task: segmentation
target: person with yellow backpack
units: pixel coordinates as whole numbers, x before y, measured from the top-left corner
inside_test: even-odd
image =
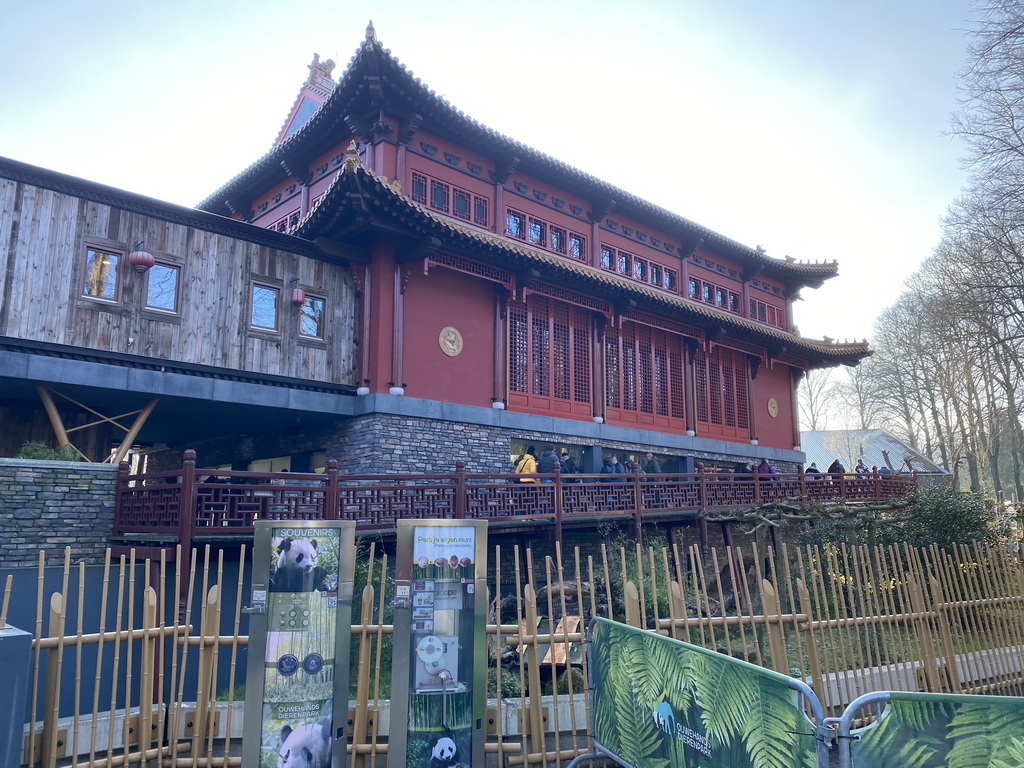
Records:
[[[537,462],[535,456],[535,447],[530,445],[527,450],[520,458],[515,470],[515,474],[528,475],[535,475],[537,471]],[[533,477],[521,477],[518,482],[529,483],[537,483],[539,478]]]

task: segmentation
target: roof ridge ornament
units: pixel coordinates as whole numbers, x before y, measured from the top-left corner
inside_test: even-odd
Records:
[[[310,70],[309,76],[304,86],[318,86],[326,88],[328,94],[332,90],[335,85],[332,76],[333,71],[336,65],[332,59],[328,59],[320,63],[319,53],[314,53],[312,63],[306,67]]]
[[[372,19],[370,19],[366,28],[366,40],[368,41],[377,42],[376,34]]]
[[[355,172],[361,165],[358,148],[355,140],[352,140],[348,146],[345,158],[345,173]]]

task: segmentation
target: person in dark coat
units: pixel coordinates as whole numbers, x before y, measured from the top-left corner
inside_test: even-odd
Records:
[[[841,475],[846,473],[846,469],[837,457],[830,465],[827,472],[832,475]]]
[[[618,462],[617,457],[613,455],[608,455],[604,460],[600,473],[609,477],[601,477],[601,482],[617,482],[619,479],[614,475],[625,474],[625,468]]]
[[[662,469],[660,463],[652,453],[648,452],[646,455],[646,463],[643,468],[644,474],[662,474]]]
[[[571,476],[579,474],[579,469],[575,461],[568,452],[563,451],[560,460],[560,471],[563,476],[563,482],[577,483],[582,481]]]
[[[551,474],[554,470],[554,465],[557,460],[556,454],[552,448],[548,447],[543,452],[537,464],[537,472],[543,474]],[[550,482],[550,480],[546,480],[546,482]]]

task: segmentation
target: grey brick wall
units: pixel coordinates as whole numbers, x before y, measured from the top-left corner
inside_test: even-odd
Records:
[[[0,458],[0,532],[3,536],[3,553],[0,560],[5,568],[37,565],[39,550],[47,550],[47,563],[53,565],[66,546],[71,546],[74,560],[92,564],[102,563],[112,532],[114,514],[117,467],[113,465]]]

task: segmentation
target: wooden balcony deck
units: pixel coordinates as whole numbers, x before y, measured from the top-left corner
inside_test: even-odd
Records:
[[[519,475],[468,473],[460,460],[451,474],[419,475],[341,475],[332,459],[325,474],[265,473],[196,469],[194,452],[187,450],[181,470],[131,475],[125,463],[119,473],[114,539],[190,546],[196,539],[244,540],[252,536],[254,520],[355,520],[361,533],[393,529],[399,519],[483,519],[510,527],[522,523],[555,527],[555,536],[560,540],[563,525],[592,523],[603,518],[634,517],[638,525],[646,518],[695,516],[699,511],[749,507],[776,500],[796,504],[836,500],[878,502],[901,497],[918,487],[915,475],[821,475],[777,474],[769,477],[743,474],[579,475],[538,475],[539,483],[523,483]]]

